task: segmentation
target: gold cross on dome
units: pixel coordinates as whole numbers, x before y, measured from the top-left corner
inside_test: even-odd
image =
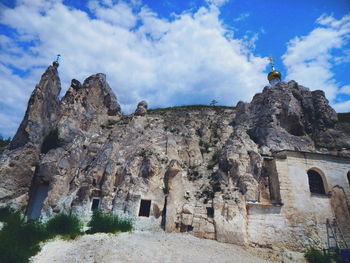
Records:
[[[273,71],[274,69],[274,58],[270,56],[271,57],[268,57],[269,62],[270,60],[270,64],[272,68]]]

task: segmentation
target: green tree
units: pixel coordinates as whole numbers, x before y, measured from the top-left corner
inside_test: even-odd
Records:
[[[210,106],[217,106],[215,105],[219,102],[217,101],[214,99],[213,99],[210,104]]]

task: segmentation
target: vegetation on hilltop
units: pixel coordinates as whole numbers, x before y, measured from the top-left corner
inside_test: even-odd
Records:
[[[8,139],[4,139],[2,135],[0,133],[0,153],[1,153],[5,150],[6,146],[10,143],[11,139],[10,136]]]
[[[346,113],[337,113],[338,118],[338,122],[345,123],[345,122],[350,123],[350,112]]]
[[[233,110],[236,108],[234,107],[228,106],[212,105],[196,104],[194,105],[187,105],[170,107],[162,108],[158,108],[148,109],[148,113],[152,114],[153,113],[157,114],[158,113],[167,111],[178,110],[202,110],[207,109],[218,110],[222,110],[229,109]]]

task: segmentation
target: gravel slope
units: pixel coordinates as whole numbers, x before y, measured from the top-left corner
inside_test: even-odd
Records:
[[[85,235],[73,241],[66,241],[59,239],[52,240],[44,245],[40,253],[32,258],[33,263],[49,263],[53,262],[60,263],[114,263],[118,262],[157,263],[194,263],[198,262],[219,263],[231,262],[240,263],[250,263],[271,262],[271,260],[266,261],[250,253],[242,247],[229,244],[224,244],[211,240],[199,239],[188,234],[141,232],[136,231],[132,233],[123,233],[115,235],[102,233],[91,235]]]

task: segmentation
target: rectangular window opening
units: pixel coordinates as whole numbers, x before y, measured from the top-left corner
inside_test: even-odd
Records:
[[[206,207],[207,212],[207,216],[210,218],[214,218],[214,208],[212,207]]]
[[[149,217],[150,214],[151,200],[149,200],[141,199],[139,214],[139,216],[148,217]]]
[[[92,200],[91,211],[95,211],[99,209],[100,199],[101,198],[93,198]]]

